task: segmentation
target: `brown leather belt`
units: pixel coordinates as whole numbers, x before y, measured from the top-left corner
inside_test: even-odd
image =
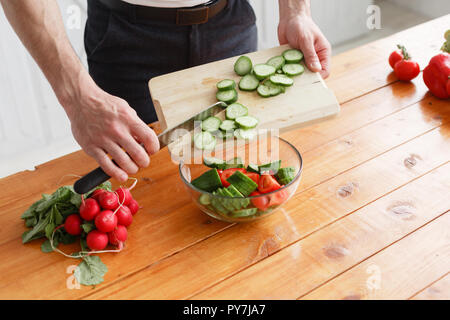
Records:
[[[164,8],[143,6],[130,4],[120,0],[98,0],[104,5],[113,11],[122,13],[130,16],[133,20],[141,22],[152,21],[168,22],[178,25],[192,25],[205,23],[223,10],[227,5],[228,0],[213,0],[201,5],[183,8]]]

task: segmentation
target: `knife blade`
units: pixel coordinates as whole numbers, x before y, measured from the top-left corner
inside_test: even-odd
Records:
[[[175,133],[180,132],[189,132],[195,129],[195,125],[201,123],[199,122],[222,111],[227,105],[223,102],[218,102],[211,105],[189,119],[172,128],[166,130],[157,136],[160,144],[160,149],[168,145],[180,136]],[[111,178],[108,174],[106,174],[100,166],[79,179],[74,184],[74,190],[79,194],[84,194]]]

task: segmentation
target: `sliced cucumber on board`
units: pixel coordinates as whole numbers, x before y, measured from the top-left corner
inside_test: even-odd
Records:
[[[300,62],[303,58],[303,53],[300,51],[296,49],[288,49],[283,52],[282,55],[286,61],[287,64]]]
[[[246,56],[242,56],[238,58],[234,65],[234,69],[237,75],[238,74],[240,76],[244,76],[251,72],[252,68],[252,61]]]
[[[269,77],[270,81],[275,84],[285,86],[292,86],[294,82],[294,80],[288,76],[283,74],[276,74]]]
[[[254,66],[253,71],[257,79],[262,80],[269,77],[275,73],[276,71],[275,67],[265,64],[258,64]]]
[[[290,76],[295,76],[303,73],[304,71],[304,67],[302,66],[304,65],[292,63],[294,64],[287,64],[282,67],[283,72],[287,75]]]
[[[254,139],[256,133],[254,129],[247,129],[249,130],[243,129],[237,129],[234,131],[234,135],[237,139],[250,140]]]
[[[234,103],[230,105],[229,105],[226,110],[226,118],[230,120],[233,120],[239,117],[248,115],[248,108],[239,103]]]
[[[228,89],[230,90],[219,91],[216,93],[216,97],[218,101],[221,101],[226,103],[229,104],[236,102],[238,98],[238,94],[236,90],[234,89]]]
[[[224,120],[220,125],[220,127],[219,128],[224,131],[231,131],[237,128],[235,121],[231,120]]]
[[[201,126],[201,127],[203,131],[214,132],[218,130],[222,122],[219,118],[215,117],[210,117],[202,121]]]
[[[219,91],[223,91],[233,89],[235,89],[236,85],[235,81],[230,79],[224,79],[217,83],[217,88]]]
[[[276,56],[271,58],[265,63],[268,65],[270,65],[274,67],[277,71],[280,70],[285,63],[286,62],[283,56]]]
[[[210,132],[204,131],[205,132],[200,132],[194,135],[194,145],[197,149],[204,150],[212,150],[215,148],[216,144],[216,137],[211,134]]]
[[[248,74],[241,78],[241,79],[239,82],[239,88],[244,91],[255,91],[259,84],[259,81],[254,74]]]
[[[256,127],[259,121],[255,118],[250,116],[243,116],[241,117],[235,119],[237,120],[235,120],[239,127],[243,129],[251,129]]]

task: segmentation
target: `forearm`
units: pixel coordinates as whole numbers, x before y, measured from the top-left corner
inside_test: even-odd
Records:
[[[301,15],[305,15],[309,16],[311,15],[310,4],[310,0],[279,0],[279,8],[280,20],[285,19],[287,19],[293,16]]]
[[[56,0],[0,0],[5,12],[7,18],[22,42],[33,57],[47,78],[59,100],[68,113],[70,101],[80,94],[80,84],[87,80],[88,83],[93,82],[74,51],[69,41],[65,31],[61,15]]]

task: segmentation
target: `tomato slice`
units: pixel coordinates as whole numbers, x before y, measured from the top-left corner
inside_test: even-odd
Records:
[[[243,168],[231,168],[229,169],[223,170],[223,172],[221,173],[219,173],[221,179],[222,185],[225,187],[227,187],[231,184],[227,181],[226,181],[234,172],[239,171],[240,171],[245,174],[246,172],[247,171]]]
[[[259,180],[258,187],[259,192],[263,193],[267,193],[278,189],[281,187],[280,185],[274,177],[270,175],[265,174],[260,176]]]
[[[284,190],[280,190],[277,192],[268,196],[270,198],[269,205],[270,206],[280,205],[281,204],[285,202],[289,196],[289,194],[287,190],[285,188]]]
[[[260,177],[258,173],[250,172],[246,172],[248,173],[244,173],[250,178],[257,184],[259,183],[259,179]]]
[[[268,196],[263,196],[265,197],[260,197],[251,199],[252,204],[257,208],[262,211],[266,210],[269,206],[270,200]],[[252,196],[260,195],[262,194],[254,190],[254,192],[249,195]]]

